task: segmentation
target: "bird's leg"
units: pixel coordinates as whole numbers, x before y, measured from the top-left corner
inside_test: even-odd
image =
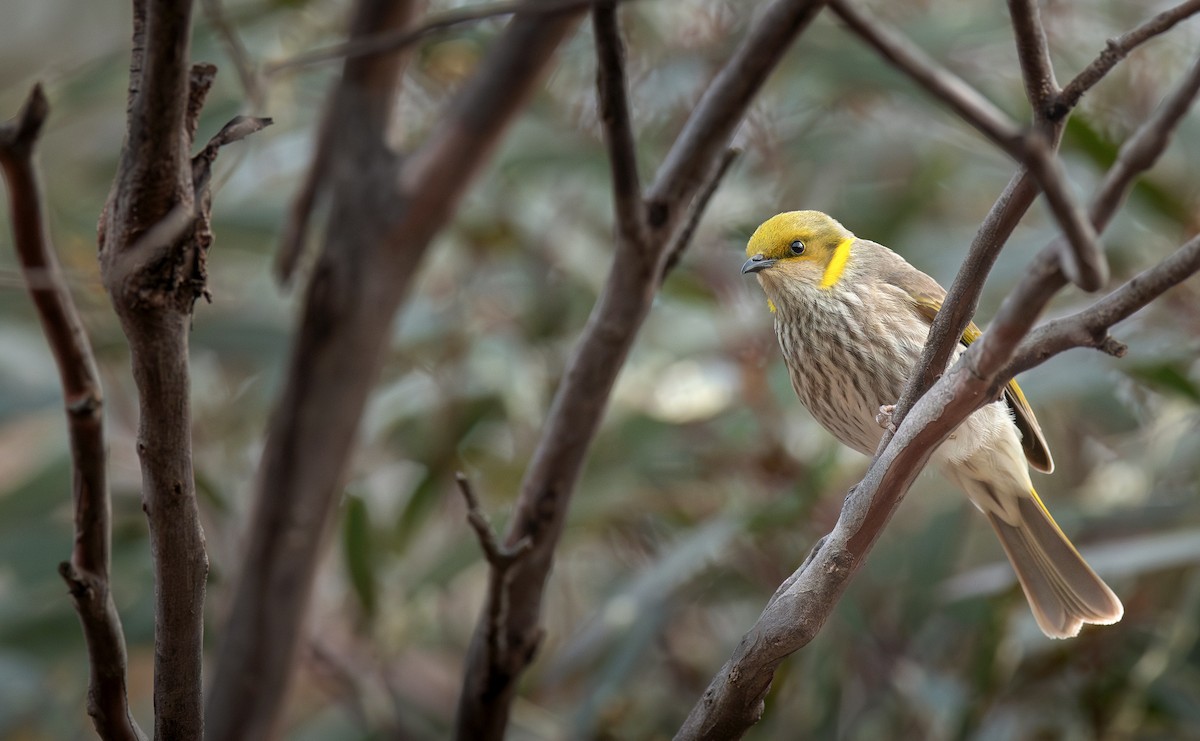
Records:
[[[883,428],[895,434],[897,429],[892,419],[893,414],[896,408],[894,404],[881,405],[875,421]]]

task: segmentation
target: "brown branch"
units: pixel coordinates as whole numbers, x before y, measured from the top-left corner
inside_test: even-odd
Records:
[[[1161,34],[1200,11],[1200,0],[1188,0],[1155,16],[1135,29],[1109,41],[1099,56],[1073,79],[1062,91],[1050,117],[1054,119],[1062,118],[1074,108],[1083,95],[1102,79],[1135,48],[1156,36]]]
[[[1109,335],[1109,329],[1146,306],[1169,289],[1200,271],[1200,236],[1191,239],[1170,256],[1155,266],[1144,271],[1090,307],[1075,314],[1048,322],[1038,327],[1021,342],[1012,359],[999,376],[1011,376],[1029,369],[1066,350],[1077,347],[1090,347],[1121,358],[1127,348]]]
[[[187,153],[183,135],[189,93],[189,56],[192,3],[173,0],[138,0],[135,4],[135,51],[131,67],[131,96],[128,120],[128,139],[121,158],[118,179],[126,184],[140,207],[128,215],[135,221],[129,225],[139,231],[158,221],[170,211]],[[138,24],[139,8],[144,9],[144,24]],[[140,48],[137,43],[140,38],[144,43]]]
[[[851,30],[895,67],[947,106],[996,145],[1019,161],[1024,158],[1023,135],[1018,125],[1006,114],[967,83],[931,58],[920,48],[904,37],[881,24],[848,0],[829,0],[829,7]]]
[[[938,445],[972,412],[992,400],[1011,376],[1006,373],[1015,351],[1048,301],[1066,284],[1058,257],[1060,240],[1055,240],[1038,254],[1013,292],[1006,298],[989,330],[917,401],[891,437],[886,437],[862,482],[850,490],[835,528],[775,595],[690,714],[677,738],[739,738],[760,716],[775,668],[785,657],[806,645],[818,633],[848,583],[907,491]],[[1194,69],[1123,151],[1137,152],[1126,157],[1128,163],[1115,166],[1092,202],[1092,214],[1102,215],[1121,201],[1137,173],[1150,166],[1179,120],[1183,99],[1193,93]],[[1113,320],[1182,279],[1197,259],[1189,246],[1157,268],[1156,280],[1140,283],[1139,288],[1116,292],[1124,298],[1101,301],[1087,328],[1097,333],[1101,318]],[[1016,178],[1006,192],[1013,193],[1021,186]],[[1117,346],[1102,339],[1097,343],[1116,351]],[[1109,188],[1119,190],[1121,198],[1111,197]],[[1106,217],[1094,225],[1101,231]],[[1010,209],[993,208],[993,215]]]
[[[58,568],[71,593],[87,642],[90,670],[87,710],[99,737],[132,741],[145,738],[129,711],[126,684],[126,645],[120,621],[110,590],[111,539],[110,504],[106,466],[107,453],[104,438],[101,388],[91,346],[63,275],[49,237],[32,150],[50,108],[40,85],[34,87],[17,118],[0,126],[0,162],[8,187],[14,246],[24,275],[38,277],[27,285],[60,376],[64,397],[73,466],[74,544],[70,560],[62,562]]]
[[[660,282],[665,280],[669,273],[675,268],[691,241],[709,202],[729,169],[743,151],[737,147],[730,147],[724,153],[705,179],[701,188],[694,199],[682,224],[678,229],[667,251],[667,257],[664,263]]]
[[[369,54],[345,56],[341,83],[327,101],[317,132],[313,158],[304,179],[293,200],[283,227],[275,264],[276,276],[283,285],[289,285],[307,242],[309,225],[316,207],[330,191],[329,187],[335,178],[331,168],[351,157],[368,167],[372,177],[385,181],[389,189],[393,188],[397,165],[382,136],[397,97],[406,56],[398,53],[406,47],[401,45],[394,49],[373,51]],[[412,1],[399,2],[360,2],[356,4],[350,30],[350,45],[383,35],[406,34],[416,8]],[[363,152],[364,147],[379,153],[380,162],[373,162],[374,154]]]
[[[541,637],[540,617],[545,586],[570,503],[588,448],[599,426],[615,379],[651,306],[671,246],[700,190],[704,187],[753,98],[789,45],[814,17],[823,3],[775,0],[762,13],[702,97],[665,160],[648,197],[646,244],[618,236],[614,261],[602,293],[567,364],[537,446],[523,478],[513,518],[505,536],[510,544],[529,537],[532,548],[516,567],[508,587],[508,619],[505,627],[506,656],[489,656],[486,616],[477,626],[468,656],[458,712],[457,738],[485,741],[502,738],[521,673],[532,661]]]
[[[1027,96],[1036,120],[1048,119],[1060,93],[1055,77],[1044,27],[1041,20],[1037,0],[1007,0],[1013,27],[1017,51]]]
[[[1045,145],[1044,135],[1037,130],[1026,136],[1010,118],[964,81],[940,65],[909,40],[883,26],[862,11],[850,0],[830,0],[830,7],[857,34],[892,64],[957,113],[962,118],[1017,161],[1025,164],[1046,196],[1051,211],[1066,237],[1070,250],[1064,253],[1064,260],[1071,263],[1068,272],[1084,290],[1097,290],[1107,280],[1107,265],[1093,230],[1089,227],[1068,186],[1051,148]]]
[[[211,240],[206,221],[208,193],[197,194],[189,153],[201,107],[212,80],[211,65],[189,66],[192,1],[184,0],[135,0],[127,134],[99,231],[101,275],[129,344],[132,371],[139,395],[138,455],[141,463],[143,507],[148,520],[154,568],[155,629],[154,676],[155,737],[198,741],[203,738],[202,691],[203,617],[208,562],[196,498],[192,461],[188,345],[194,301],[205,293],[205,254]],[[183,231],[151,260],[145,262],[140,237],[165,225],[184,224]]]
[[[767,77],[791,43],[825,5],[825,0],[784,2],[777,0],[766,7],[752,29],[711,83],[666,156],[647,195],[649,222],[652,229],[667,231],[679,220],[684,218],[693,196],[703,188],[711,166],[728,147],[733,131],[743,118],[745,111]]]
[[[1107,260],[1099,244],[1097,232],[1070,192],[1067,178],[1060,161],[1042,134],[1036,130],[1027,138],[1025,163],[1028,170],[1039,184],[1064,234],[1063,249],[1059,257],[1064,274],[1072,283],[1087,291],[1099,290],[1107,283],[1109,275]]]
[[[456,205],[550,65],[554,53],[581,16],[582,9],[565,12],[542,12],[516,15],[439,120],[439,127],[414,151],[403,158],[386,146],[386,137],[402,66],[402,54],[377,54],[346,59],[341,80],[329,97],[324,140],[326,171],[320,187],[330,198],[329,224],[305,294],[302,318],[264,449],[242,571],[217,657],[215,676],[207,705],[212,738],[271,738],[289,685],[295,671],[296,649],[324,538],[342,491],[341,486],[366,401],[379,372],[395,316],[433,236],[450,220]],[[379,0],[358,0],[352,25],[352,41],[379,33],[404,32],[416,4]]]
[[[281,228],[281,235],[274,262],[274,270],[276,278],[282,286],[289,286],[302,256],[308,239],[308,228],[318,204],[325,192],[324,186],[327,181],[332,145],[330,128],[334,111],[333,106],[327,106],[318,125],[313,157],[307,169],[303,180],[292,200]]]
[[[989,211],[970,246],[967,255],[931,327],[926,345],[893,414],[893,420],[898,424],[917,399],[931,387],[948,363],[952,353],[974,313],[987,276],[1001,249],[1036,196],[1033,180],[1025,168],[1015,174]],[[1109,48],[1071,81],[1063,92],[1048,123],[1050,146],[1056,148],[1066,124],[1067,117],[1084,94],[1108,73],[1133,48],[1158,34],[1165,32],[1200,9],[1200,0],[1190,0],[1155,17],[1113,42],[1122,52],[1115,56]],[[890,441],[891,433],[885,433],[883,445]]]
[[[1198,57],[1186,76],[1164,100],[1150,117],[1120,149],[1117,159],[1107,172],[1093,200],[1089,215],[1098,229],[1102,229],[1116,212],[1124,200],[1134,179],[1154,163],[1168,144],[1173,133],[1180,121],[1190,108],[1200,90],[1200,57]]]
[[[510,547],[502,544],[481,508],[468,478],[460,471],[456,475],[456,482],[467,506],[467,518],[479,541],[489,567],[489,584],[484,612],[486,616],[486,643],[490,654],[489,661],[499,660],[507,651],[505,626],[508,612],[508,587],[514,567],[531,548],[532,540],[525,536]]]
[[[592,15],[597,57],[598,109],[609,154],[617,228],[625,238],[642,242],[645,238],[645,211],[637,168],[637,155],[626,89],[625,52],[621,40],[615,0],[601,0],[593,6]]]

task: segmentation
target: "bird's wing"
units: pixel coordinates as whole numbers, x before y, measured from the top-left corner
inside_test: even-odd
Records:
[[[1022,445],[1028,462],[1037,470],[1048,473],[1053,471],[1054,465],[1050,450],[1035,416],[1017,382],[1014,378],[1005,388],[1003,398],[1014,413],[1014,420],[1022,435]],[[906,289],[913,300],[919,315],[931,323],[941,307],[945,292],[933,279],[915,270],[933,286],[925,285],[925,281],[920,281],[921,289]],[[961,338],[962,345],[968,346],[982,335],[982,331],[973,322],[968,325]]]

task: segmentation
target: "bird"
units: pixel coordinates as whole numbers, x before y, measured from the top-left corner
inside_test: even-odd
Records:
[[[749,239],[741,272],[757,277],[774,317],[775,331],[796,395],[817,421],[841,443],[869,457],[876,451],[896,403],[923,348],[930,327],[947,294],[941,285],[886,246],[857,237],[834,218],[817,210],[778,213],[761,224]],[[1005,551],[1040,629],[1052,639],[1077,636],[1083,623],[1108,625],[1123,617],[1122,601],[1088,565],[1056,523],[1032,485],[1028,467],[1048,473],[1055,468],[1049,447],[1023,392],[1014,379],[999,398],[975,411],[941,444],[931,459],[986,517]],[[973,323],[968,326],[949,363],[983,332]]]

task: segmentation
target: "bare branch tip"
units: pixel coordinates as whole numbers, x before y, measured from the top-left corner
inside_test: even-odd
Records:
[[[16,117],[0,126],[0,153],[13,154],[20,153],[27,155],[40,134],[43,125],[49,113],[49,103],[40,82],[34,85]]]
[[[1127,345],[1117,340],[1111,336],[1106,336],[1099,348],[1103,352],[1117,358],[1123,358],[1127,353],[1128,349]]]

